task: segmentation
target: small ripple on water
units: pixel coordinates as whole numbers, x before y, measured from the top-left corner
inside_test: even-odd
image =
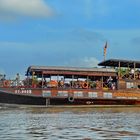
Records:
[[[22,140],[27,139],[34,140],[39,139],[37,140],[49,139],[56,140],[60,139],[64,140],[73,139],[78,140],[76,139],[83,140],[89,140],[93,139],[98,140],[102,139],[106,140],[113,139],[115,140],[122,139],[134,140],[140,138],[139,129],[140,131],[140,118],[139,120],[140,112],[140,108],[134,108],[118,109],[120,108],[105,109],[101,108],[101,109],[73,109],[43,109],[39,108],[34,109],[30,108],[31,109],[0,109],[0,139],[5,140],[15,140],[19,139]]]

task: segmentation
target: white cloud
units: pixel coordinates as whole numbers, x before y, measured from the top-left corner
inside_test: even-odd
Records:
[[[14,18],[20,16],[39,17],[48,17],[53,15],[52,9],[43,1],[45,0],[0,0],[0,17],[7,18]]]
[[[65,64],[71,66],[84,67],[97,67],[97,65],[99,62],[96,58],[92,57],[83,57],[85,58],[81,58],[77,59],[79,58],[75,59],[72,59],[68,62]]]

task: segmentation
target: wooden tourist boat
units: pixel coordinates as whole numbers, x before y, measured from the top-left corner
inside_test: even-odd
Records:
[[[32,66],[28,67],[26,74],[26,79],[21,81],[18,77],[15,81],[11,80],[1,79],[0,86],[0,104],[16,104],[27,105],[48,106],[46,107],[53,106],[80,106],[84,105],[85,106],[108,105],[112,106],[113,105],[140,105],[140,70],[139,72],[140,65],[140,61],[130,61],[126,60],[110,59],[99,63],[100,68],[87,68],[65,67],[60,67],[38,66]]]

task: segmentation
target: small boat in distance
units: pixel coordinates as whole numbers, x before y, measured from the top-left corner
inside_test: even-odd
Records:
[[[48,107],[55,106],[64,106],[62,107],[70,106],[74,107],[91,106],[93,107],[99,105],[105,106],[106,105],[114,106],[121,105],[140,105],[140,61],[123,60],[115,59],[110,59],[102,62],[97,65],[101,66],[103,67],[95,68],[84,68],[70,67],[36,66],[32,66],[28,67],[26,74],[26,78],[20,82],[18,73],[15,81],[3,79],[1,79],[0,86],[0,103],[3,104],[31,105]]]

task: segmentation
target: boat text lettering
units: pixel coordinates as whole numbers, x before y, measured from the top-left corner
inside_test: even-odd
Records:
[[[16,92],[14,93],[16,93],[29,94],[33,93],[32,92],[32,90],[19,89],[14,91]]]

